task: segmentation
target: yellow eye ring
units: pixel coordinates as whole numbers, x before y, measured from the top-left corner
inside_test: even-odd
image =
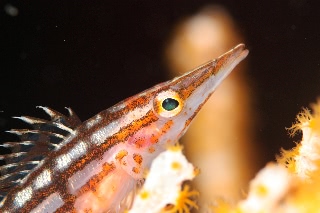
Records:
[[[182,110],[183,106],[183,102],[178,93],[173,90],[166,90],[168,91],[163,91],[157,94],[154,100],[154,109],[156,113],[163,117],[172,117],[176,115]]]

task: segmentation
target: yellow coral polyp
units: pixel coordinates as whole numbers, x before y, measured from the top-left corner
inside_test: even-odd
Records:
[[[149,192],[145,191],[142,191],[140,194],[141,199],[145,200],[145,199],[149,198],[149,194],[150,196]]]
[[[182,145],[178,142],[173,145],[168,146],[167,149],[174,152],[181,152],[179,151],[183,150],[183,145]]]
[[[295,132],[301,131],[304,126],[309,126],[312,119],[313,118],[310,112],[307,108],[303,108],[303,110],[298,114],[296,118],[296,122],[291,126],[293,127],[288,128],[290,136],[292,137],[297,133]]]
[[[196,167],[194,169],[194,176],[198,176],[200,173],[200,169]]]
[[[232,206],[226,201],[222,199],[218,199],[216,200],[215,201],[215,205],[211,206],[210,205],[210,209],[211,209],[213,213],[236,213],[233,206]]]
[[[174,161],[173,163],[172,161],[171,168],[175,170],[179,170],[181,168],[181,164],[178,162]]]
[[[191,200],[194,196],[198,196],[199,194],[200,193],[195,190],[191,190],[190,192],[190,188],[189,185],[184,185],[183,190],[181,190],[177,199],[176,202],[172,208],[164,211],[164,212],[169,213],[177,213],[175,212],[182,213],[190,213],[191,208],[195,208],[198,209],[198,207],[195,201]]]
[[[313,119],[311,124],[310,125],[311,128],[319,134],[320,134],[320,99],[318,99],[317,104],[312,104],[311,106],[313,110],[313,118],[315,119]]]
[[[276,159],[278,163],[286,166],[289,172],[294,173],[296,172],[295,158],[299,153],[299,149],[301,145],[302,144],[296,144],[296,147],[295,147],[290,150],[281,149],[281,154],[280,156],[276,156]]]
[[[268,193],[268,188],[264,185],[259,185],[256,190],[257,194],[262,197],[266,196]]]
[[[292,137],[296,132],[301,131],[303,136],[301,142],[295,144],[297,146],[290,150],[281,149],[281,156],[277,156],[277,163],[287,166],[287,170],[279,169],[277,173],[273,170],[269,173],[260,173],[251,183],[255,183],[262,180],[262,183],[259,183],[250,188],[249,195],[247,198],[239,202],[234,208],[226,203],[220,202],[217,206],[213,207],[214,213],[250,213],[273,212],[282,212],[286,213],[297,212],[302,213],[319,212],[320,194],[319,188],[320,186],[320,98],[316,104],[311,105],[312,111],[304,108],[297,116],[296,121],[288,131]],[[271,182],[267,180],[272,180]]]
[[[288,128],[290,136],[294,136],[297,131],[301,131],[303,127],[308,127],[319,134],[320,132],[320,99],[318,99],[317,103],[311,105],[312,111],[312,115],[309,109],[303,108],[302,112],[300,112],[297,116],[296,121],[297,119],[296,123],[293,124],[292,127]]]

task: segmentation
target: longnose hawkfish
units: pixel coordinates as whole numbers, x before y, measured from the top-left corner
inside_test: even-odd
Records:
[[[46,120],[27,116],[15,117],[31,125],[34,129],[16,129],[9,131],[19,136],[22,142],[6,142],[1,146],[12,149],[12,154],[0,155],[0,159],[5,160],[7,164],[0,167],[1,176],[0,181],[0,213],[27,212],[37,213],[68,212],[120,212],[129,207],[128,196],[144,178],[145,172],[150,166],[154,158],[171,144],[172,146],[185,133],[191,121],[216,88],[234,68],[239,63],[247,56],[248,52],[243,44],[239,44],[228,52],[181,76],[155,86],[123,101],[103,111],[83,123],[71,109],[67,108],[69,115],[64,115],[47,107],[41,107],[52,119]]]

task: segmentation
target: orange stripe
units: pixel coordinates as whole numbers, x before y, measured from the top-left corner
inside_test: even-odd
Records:
[[[105,143],[101,145],[101,149],[106,150],[107,150],[111,147],[120,142],[122,142],[126,141],[129,136],[132,136],[144,127],[149,125],[157,120],[158,120],[158,118],[152,110],[149,110],[145,116],[134,121],[130,124],[123,128],[121,128],[119,132],[110,137],[106,139]]]
[[[85,185],[81,187],[77,195],[78,196],[79,196],[86,192],[90,190],[91,191],[96,191],[97,185],[101,182],[103,178],[110,174],[116,167],[114,163],[113,162],[109,163],[105,162],[102,167],[102,171],[99,173],[93,176],[92,177]]]

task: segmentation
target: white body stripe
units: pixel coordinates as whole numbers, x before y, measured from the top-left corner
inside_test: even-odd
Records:
[[[14,200],[15,205],[19,207],[23,207],[24,204],[32,198],[32,195],[33,191],[31,186],[29,186],[24,189],[16,193]]]
[[[54,212],[64,204],[64,202],[61,197],[58,193],[54,193],[49,196],[35,208],[33,210],[32,209],[30,213],[52,213]]]
[[[52,175],[50,170],[49,169],[45,169],[39,176],[37,176],[34,182],[34,189],[36,189],[36,190],[45,186],[49,185],[51,183],[52,179]]]
[[[88,148],[88,144],[82,141],[81,141],[77,143],[68,153],[58,156],[55,161],[56,161],[56,165],[55,170],[60,170],[62,171],[66,169],[73,161],[86,154]]]
[[[86,143],[82,141],[79,142],[70,150],[68,154],[70,155],[72,160],[78,159],[80,157],[86,154],[88,147],[87,143]]]
[[[125,108],[126,106],[126,104],[124,103],[120,104],[119,104],[108,109],[109,112],[112,113],[119,111]]]
[[[75,136],[78,135],[78,131],[76,130],[74,130],[73,134],[70,134],[64,138],[64,139],[61,143],[57,144],[57,146],[56,150],[58,150],[65,146],[67,144],[74,139]]]
[[[56,160],[56,165],[55,169],[57,170],[61,170],[62,171],[68,167],[68,166],[72,161],[70,156],[67,152],[67,154],[63,154],[57,157]]]
[[[86,126],[88,129],[97,124],[102,120],[102,118],[100,114],[99,114],[94,117],[90,119],[86,122]]]
[[[150,103],[141,108],[138,107],[133,110],[129,112],[125,115],[117,120],[113,121],[103,128],[100,129],[91,135],[91,142],[94,144],[99,145],[103,144],[105,139],[111,136],[120,131],[120,128],[126,126],[130,124],[135,120],[140,118],[146,115],[147,113],[151,108]]]

